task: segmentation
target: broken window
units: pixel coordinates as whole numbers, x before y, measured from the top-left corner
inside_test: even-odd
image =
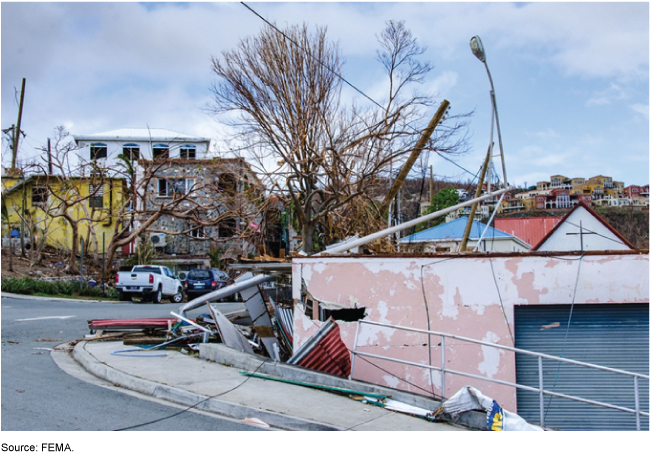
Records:
[[[219,191],[228,195],[234,195],[236,191],[237,187],[237,179],[235,175],[228,173],[224,173],[219,176],[218,187]]]
[[[163,197],[168,195],[167,185],[167,181],[164,179],[158,179],[158,196],[159,196]]]
[[[172,196],[175,194],[188,194],[193,188],[195,183],[195,179],[158,179],[158,193],[159,197]]]
[[[103,143],[92,143],[90,146],[90,158],[91,160],[95,160],[105,158],[107,158],[107,145]]]
[[[189,235],[191,237],[199,239],[203,239],[205,238],[205,234],[204,227],[202,226],[197,226],[190,230]]]
[[[43,207],[47,204],[48,196],[48,190],[46,186],[39,185],[41,186],[34,186],[32,189],[32,206]]]
[[[360,320],[365,317],[365,307],[359,308],[347,308],[334,310],[320,309],[319,319],[322,321],[326,321],[331,317],[336,320],[347,322],[355,322]]]
[[[153,146],[153,160],[164,159],[170,158],[169,157],[169,146],[166,144],[157,144]]]
[[[218,230],[220,238],[225,238],[234,236],[236,231],[236,220],[233,218],[228,218],[221,221],[219,225],[219,230]]]

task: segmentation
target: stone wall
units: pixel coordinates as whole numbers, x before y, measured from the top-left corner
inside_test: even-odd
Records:
[[[169,165],[157,171],[147,190],[148,194],[153,196],[150,208],[154,208],[157,204],[171,200],[171,197],[158,197],[158,178],[163,178],[169,181],[178,181],[182,179],[194,179],[195,185],[203,187],[195,190],[192,198],[199,206],[208,207],[201,215],[207,218],[219,216],[219,210],[226,209],[222,201],[225,199],[217,189],[220,174],[229,173],[237,176],[236,192],[241,195],[245,181],[256,181],[256,177],[243,161],[237,160],[180,160],[170,161]],[[196,238],[185,235],[167,235],[166,240],[166,247],[162,250],[166,254],[191,255],[207,255],[210,251],[219,249],[223,250],[226,256],[234,257],[238,255],[257,254],[255,246],[249,242],[236,236],[227,238],[219,236],[219,225],[203,228],[204,239]],[[193,227],[190,221],[168,215],[164,215],[153,224],[149,232],[174,233],[186,231]],[[253,219],[237,219],[237,230],[246,227],[251,221],[259,225],[261,221],[261,215]],[[251,207],[245,207],[241,212],[248,213],[253,211],[252,203],[245,201]],[[180,205],[180,210],[189,209],[192,205],[189,201]]]

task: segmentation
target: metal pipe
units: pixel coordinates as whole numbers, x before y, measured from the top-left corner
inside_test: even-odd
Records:
[[[445,370],[445,338],[443,335],[441,338],[441,396],[443,399],[446,395],[445,396],[446,391]]]
[[[479,251],[480,244],[484,237],[497,212],[500,205],[505,195],[505,194],[506,193],[502,194],[491,216],[488,221],[488,222],[475,247],[473,251]]]
[[[542,364],[543,360],[541,357],[538,357],[538,375],[539,385],[540,393],[539,391],[540,399],[540,425],[544,427],[544,398],[543,375],[543,368]]]
[[[355,354],[357,348],[358,338],[359,333],[361,324],[357,324],[354,343],[353,345],[353,349],[351,353],[351,370],[349,378],[351,380],[353,377]]]
[[[210,330],[186,318],[180,315],[173,312],[170,312],[170,314],[199,329],[210,334],[214,333]]]
[[[636,412],[636,421],[637,431],[641,431],[640,414],[639,392],[638,383],[638,377],[635,376],[634,379],[635,404]]]
[[[500,195],[512,189],[508,187],[482,196],[432,213],[409,221],[396,226],[391,227],[339,246],[334,247],[326,251],[327,254],[334,254],[343,252],[371,242],[397,232],[452,212],[460,208],[468,206],[476,202],[479,202],[493,196]],[[320,253],[312,256],[318,256],[322,253]]]
[[[211,300],[216,300],[230,296],[248,288],[272,280],[278,275],[273,274],[271,275],[258,275],[245,281],[237,282],[218,290],[209,293],[192,300],[179,308],[179,312],[182,316],[188,311],[197,308],[206,304]]]

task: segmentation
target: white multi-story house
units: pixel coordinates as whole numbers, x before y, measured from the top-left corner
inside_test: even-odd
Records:
[[[244,159],[222,159],[210,155],[210,138],[192,136],[160,128],[137,129],[127,128],[97,134],[73,136],[78,148],[77,153],[80,163],[93,163],[106,170],[109,175],[122,174],[127,176],[124,157],[132,164],[134,181],[141,182],[146,173],[151,179],[146,187],[136,187],[139,195],[136,209],[145,212],[173,200],[179,194],[191,194],[190,199],[183,203],[179,211],[188,210],[193,207],[206,219],[221,218],[220,214],[232,209],[227,207],[237,201],[241,204],[251,204],[244,195],[245,191],[251,192],[251,188],[259,188],[261,184]],[[212,249],[222,249],[225,256],[255,252],[254,245],[237,237],[236,233],[247,229],[250,219],[242,215],[225,217],[219,224],[204,227],[192,225],[190,221],[170,215],[163,215],[151,225],[147,233],[160,253],[175,256],[206,256]],[[122,250],[127,254],[133,252],[135,243]],[[259,226],[260,220],[256,217],[252,226]],[[132,226],[137,227],[142,220],[134,220]]]
[[[89,135],[72,135],[79,149],[77,153],[82,163],[94,161],[104,168],[114,169],[120,162],[118,156],[123,155],[135,162],[140,159],[147,160],[154,160],[158,158],[181,159],[202,159],[208,157],[210,142],[209,138],[191,136],[165,129],[157,128],[127,128]]]

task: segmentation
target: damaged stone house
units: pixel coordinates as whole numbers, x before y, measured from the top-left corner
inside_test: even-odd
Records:
[[[192,136],[161,128],[127,128],[96,134],[74,136],[80,162],[93,162],[111,173],[125,175],[131,166],[135,179],[142,182],[145,177],[152,177],[137,204],[136,210],[143,213],[151,211],[180,195],[188,195],[188,200],[178,207],[178,214],[193,207],[192,217],[206,221],[205,225],[198,224],[180,216],[164,215],[153,224],[145,235],[150,238],[156,249],[158,261],[169,263],[174,269],[208,268],[210,264],[208,253],[220,250],[222,260],[233,260],[242,255],[257,254],[257,246],[262,243],[263,215],[256,205],[263,196],[262,184],[246,162],[242,158],[228,159],[214,158],[210,152],[210,139]],[[123,256],[133,253],[137,245],[137,241],[123,247]]]
[[[262,197],[261,184],[244,159],[222,159],[200,160],[174,159],[157,170],[147,189],[149,207],[153,210],[163,202],[179,194],[188,194],[196,205],[198,218],[208,221],[217,221],[214,225],[202,226],[189,220],[169,215],[163,215],[151,227],[150,236],[154,245],[166,256],[193,256],[206,258],[210,251],[220,250],[222,259],[235,259],[240,255],[257,254],[256,246],[263,242],[261,231],[262,215],[254,203]],[[195,206],[189,202],[184,202],[179,210]]]

